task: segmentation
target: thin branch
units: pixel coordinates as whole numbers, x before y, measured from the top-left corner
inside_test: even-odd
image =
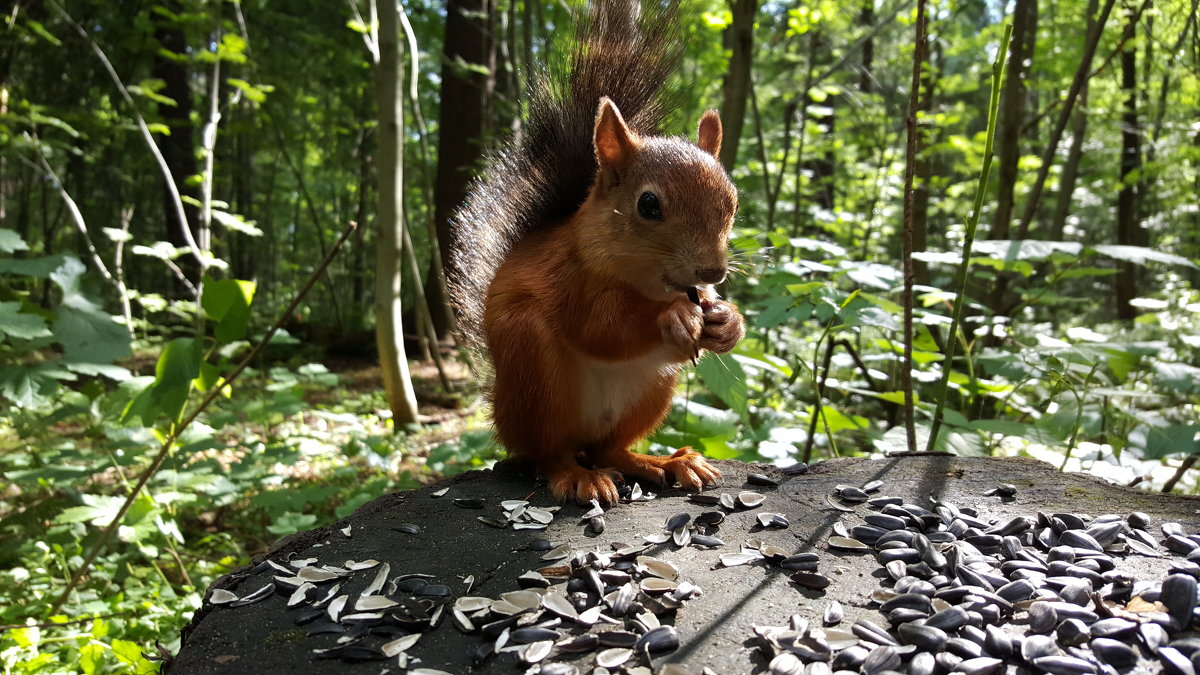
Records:
[[[109,539],[119,526],[129,509],[152,476],[156,474],[184,430],[222,394],[226,387],[232,384],[259,355],[281,327],[293,317],[296,310],[347,240],[357,227],[357,223],[351,222],[291,302],[263,337],[235,368],[230,374],[217,383],[193,410],[177,424],[172,425],[172,429],[162,443],[160,449],[128,495],[121,507],[93,545],[83,562],[72,576],[67,586],[52,608],[50,615],[58,614],[72,592],[80,583]]]
[[[977,185],[972,212],[968,220],[959,267],[957,271],[952,319],[944,351],[941,379],[936,395],[936,405],[926,451],[933,452],[941,425],[952,365],[957,345],[956,337],[959,333],[966,294],[966,286],[972,248],[983,202],[993,157],[1001,88],[1009,44],[1013,30],[1012,24],[1006,24],[992,69],[992,83],[983,163]]]
[[[878,35],[884,30],[893,26],[896,18],[900,13],[911,7],[911,1],[898,2],[882,20],[878,21],[874,29],[862,36],[843,51],[843,55],[841,59],[827,68],[814,78],[808,86],[810,88],[816,86],[845,66],[852,58],[856,57],[862,44]]]
[[[371,17],[370,22],[364,21],[355,0],[347,0],[356,21],[366,27],[368,31],[361,34],[366,48],[371,56],[373,64],[378,64],[379,60],[379,50],[377,38],[377,22],[374,15],[374,11],[375,7],[374,2],[370,2]]]
[[[190,229],[183,205],[182,199],[170,168],[160,150],[135,102],[106,54],[82,26],[78,23],[54,0],[47,0],[91,47],[101,61],[125,102],[131,106],[139,129],[148,147],[155,159],[163,176],[178,218],[182,225],[181,229],[192,255],[197,261],[202,271],[211,265],[208,257],[198,245]]]
[[[62,181],[53,169],[42,152],[40,143],[35,142],[41,167],[52,180],[54,187],[63,200],[72,219],[81,235],[94,264],[104,279],[114,286],[121,302],[127,330],[131,339],[135,337],[132,324],[132,314],[127,289],[122,276],[114,276],[107,267],[94,244],[81,211],[77,204],[67,191]],[[120,250],[121,242],[118,242],[118,255],[116,265],[120,265]]]
[[[1058,146],[1084,82],[1091,77],[1088,70],[1105,25],[1116,0],[1106,0],[1101,13],[1086,41],[1080,66],[1075,75],[1043,153],[1036,177],[1027,200],[1017,232],[1017,238],[1022,240],[1026,237],[1039,206],[1047,177],[1057,151]],[[1145,0],[1138,12],[1139,17],[1151,0]],[[1119,48],[1113,54],[1120,52]]]
[[[429,145],[429,132],[422,112],[418,86],[420,74],[420,54],[415,32],[408,19],[402,2],[399,2],[398,14],[408,43],[411,60],[411,71],[409,92],[410,106],[417,129],[422,162],[422,181],[425,194],[426,228],[433,266],[431,272],[435,277],[440,297],[444,300],[449,297],[436,224],[434,220],[434,210],[431,206],[435,198],[432,169],[435,165]],[[448,327],[454,324],[454,313],[449,309],[449,305],[444,305],[444,313]],[[432,314],[433,308],[427,308]],[[416,284],[422,281],[418,278]]]
[[[1190,455],[1185,458],[1176,471],[1164,484],[1162,491],[1165,494],[1172,492],[1179,481],[1186,473],[1188,470],[1194,466],[1198,459],[1197,455]]]

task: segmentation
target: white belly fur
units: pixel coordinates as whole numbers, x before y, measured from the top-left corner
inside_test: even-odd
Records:
[[[639,358],[621,362],[603,361],[582,357],[580,392],[581,416],[585,433],[593,440],[598,441],[607,436],[624,416],[625,412],[640,402],[650,389],[651,385],[676,372],[678,366],[668,359],[669,349],[663,346]]]

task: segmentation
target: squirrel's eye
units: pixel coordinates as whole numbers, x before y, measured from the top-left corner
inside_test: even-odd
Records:
[[[642,193],[639,198],[637,204],[638,213],[641,217],[652,220],[663,220],[663,216],[659,200],[654,193],[648,191]]]

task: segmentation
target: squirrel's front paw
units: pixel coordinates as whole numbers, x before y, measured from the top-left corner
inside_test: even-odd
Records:
[[[673,303],[659,316],[657,321],[665,343],[677,350],[682,360],[693,358],[698,355],[698,343],[701,338],[704,322],[701,311],[699,307],[685,300],[681,300]]]
[[[727,302],[717,301],[703,311],[704,322],[699,341],[699,347],[718,353],[728,353],[734,346],[745,334],[744,319],[738,312],[735,306]]]

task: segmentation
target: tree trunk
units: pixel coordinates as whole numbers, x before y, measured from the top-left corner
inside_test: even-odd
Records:
[[[868,36],[862,43],[862,61],[859,76],[859,92],[868,93],[872,92],[873,72],[874,40],[872,36]],[[874,0],[866,0],[860,10],[858,24],[865,29],[870,29],[875,25]]]
[[[371,173],[372,158],[370,152],[371,134],[365,126],[360,131],[361,137],[357,154],[359,162],[359,179],[355,219],[359,226],[353,241],[353,254],[352,303],[355,309],[353,314],[359,322],[366,311],[366,284],[367,274],[366,263],[367,239],[366,235],[369,205],[371,198],[372,171]]]
[[[403,191],[402,170],[402,147],[403,98],[401,92],[399,17],[396,2],[379,2],[379,41],[380,59],[377,67],[378,127],[379,148],[377,170],[379,183],[378,236],[376,244],[376,269],[375,298],[376,338],[384,384],[396,431],[416,421],[417,404],[409,373],[403,340],[401,287],[402,283],[401,260]]]
[[[818,209],[825,212],[833,211],[836,200],[836,193],[834,184],[835,158],[833,154],[837,99],[837,94],[829,94],[822,98],[814,98],[812,92],[821,77],[807,84],[803,95],[809,98],[803,108],[805,118],[810,118],[820,131],[813,140],[812,151],[804,162],[804,169],[809,175],[809,185],[812,191],[811,200]],[[827,63],[831,58],[830,40],[824,32],[815,28],[810,31],[810,64]]]
[[[997,167],[998,189],[997,204],[992,228],[989,237],[993,239],[1006,239],[1010,237],[1010,228],[1014,207],[1018,162],[1021,155],[1020,144],[1020,133],[1024,116],[1026,93],[1026,78],[1032,58],[1036,38],[1037,0],[1016,0],[1013,18],[1013,32],[1008,61],[1008,70],[1002,95],[997,144]]]
[[[728,71],[724,79],[722,107],[721,111],[723,134],[721,149],[721,163],[730,172],[735,164],[744,124],[747,100],[751,84],[750,75],[753,62],[753,31],[758,9],[758,0],[731,0],[732,20],[726,29],[723,38],[725,48],[731,50],[731,54]]]
[[[1127,8],[1124,49],[1121,54],[1122,88],[1124,99],[1121,129],[1122,147],[1120,158],[1120,171],[1121,185],[1117,201],[1116,243],[1122,245],[1138,245],[1140,225],[1138,210],[1138,182],[1130,175],[1141,166],[1141,132],[1138,117],[1138,103],[1135,36],[1137,27],[1136,15],[1131,8]],[[1129,303],[1137,295],[1137,269],[1131,262],[1121,262],[1115,280],[1118,319],[1131,320],[1136,316],[1135,308]]]
[[[927,250],[928,228],[928,217],[933,166],[932,157],[933,147],[939,142],[936,137],[926,139],[924,133],[918,138],[921,142],[917,150],[915,172],[915,180],[913,200],[912,237],[912,251],[923,252]],[[933,110],[933,97],[936,84],[934,66],[929,58],[931,45],[927,40],[925,47],[926,63],[921,75],[921,87],[922,91],[918,104],[919,115],[927,115]],[[915,283],[919,285],[927,285],[931,282],[928,265],[925,261],[913,260],[912,264],[915,277]],[[936,127],[930,125],[925,133],[937,133]]]
[[[435,215],[438,243],[443,264],[451,264],[449,245],[452,240],[450,217],[465,197],[468,185],[482,155],[482,144],[486,136],[491,91],[495,83],[488,27],[491,6],[487,0],[447,0],[439,124],[438,158],[435,191]],[[439,338],[445,337],[451,329],[444,306],[447,301],[432,274],[427,279],[425,290]],[[488,68],[488,74],[464,69],[457,65],[459,61]]]
[[[1087,126],[1086,106],[1088,90],[1086,82],[1079,93],[1079,101],[1073,113],[1071,130],[1072,136],[1071,143],[1059,181],[1059,188],[1055,210],[1050,225],[1048,236],[1049,241],[1062,241],[1065,233],[1065,222],[1070,211],[1074,190],[1077,182]]]

